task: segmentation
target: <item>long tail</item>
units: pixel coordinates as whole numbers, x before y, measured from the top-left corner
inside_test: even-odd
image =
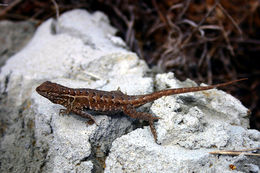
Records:
[[[207,90],[211,89],[225,86],[230,85],[237,82],[245,80],[247,80],[247,78],[241,78],[243,79],[234,80],[229,82],[217,84],[209,86],[196,87],[182,88],[170,89],[158,91],[150,94],[142,95],[139,96],[132,100],[133,101],[133,105],[136,107],[140,106],[144,104],[155,100],[163,96],[167,96],[177,94],[192,92]]]

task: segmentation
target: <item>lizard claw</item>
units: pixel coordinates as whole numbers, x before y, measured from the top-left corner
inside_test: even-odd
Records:
[[[89,119],[91,120],[86,121],[86,124],[91,125],[95,124],[94,123],[98,126],[100,125],[94,120]]]
[[[66,113],[66,109],[60,109],[59,111],[59,115],[60,115],[64,116]]]

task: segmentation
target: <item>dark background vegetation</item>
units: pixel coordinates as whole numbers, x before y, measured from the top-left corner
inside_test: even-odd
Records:
[[[260,15],[259,0],[172,0],[88,0],[55,0],[2,0],[0,3],[0,20],[23,21],[33,21],[36,27],[50,17],[57,17],[57,12],[62,13],[69,10],[79,8],[93,12],[98,10],[103,12],[109,17],[111,24],[118,29],[118,36],[122,37],[128,45],[131,50],[135,52],[148,63],[150,67],[157,67],[158,72],[166,72],[171,71],[175,73],[176,77],[182,80],[189,78],[198,82],[202,82],[210,84],[218,83],[246,77],[248,80],[236,84],[223,89],[241,100],[243,104],[251,110],[250,124],[251,128],[260,129],[260,107],[259,100],[260,86],[259,82],[260,76],[259,60],[260,52]]]

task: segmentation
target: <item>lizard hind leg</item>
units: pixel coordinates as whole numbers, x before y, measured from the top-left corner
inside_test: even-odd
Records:
[[[133,107],[129,106],[125,108],[124,108],[123,112],[127,115],[133,118],[137,119],[141,119],[149,122],[150,128],[154,138],[154,139],[157,144],[157,135],[156,130],[154,126],[154,121],[160,119],[160,117],[156,117],[151,114],[143,112],[137,112]]]
[[[155,142],[158,144],[159,144],[157,140],[157,135],[156,130],[154,126],[154,120],[149,120],[149,125],[152,133],[154,137]]]

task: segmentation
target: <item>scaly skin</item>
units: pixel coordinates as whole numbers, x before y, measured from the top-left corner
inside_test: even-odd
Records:
[[[92,115],[82,110],[90,110],[100,112],[109,113],[122,112],[127,115],[133,118],[145,120],[149,122],[152,134],[153,134],[155,142],[157,142],[157,136],[156,131],[153,124],[155,120],[160,119],[159,117],[156,117],[151,114],[143,112],[137,112],[135,108],[140,106],[146,103],[151,102],[161,97],[166,96],[177,94],[207,90],[228,85],[247,79],[244,78],[242,79],[236,80],[220,84],[213,85],[209,86],[197,87],[184,88],[170,89],[159,91],[150,94],[142,95],[127,95],[123,93],[119,90],[115,91],[104,91],[92,89],[79,88],[75,89],[66,87],[59,84],[54,83],[47,81],[38,86],[36,90],[39,94],[48,99],[53,103],[62,105],[67,109],[61,109],[59,114],[68,114],[72,112],[78,115],[89,119],[93,122],[98,125]]]

